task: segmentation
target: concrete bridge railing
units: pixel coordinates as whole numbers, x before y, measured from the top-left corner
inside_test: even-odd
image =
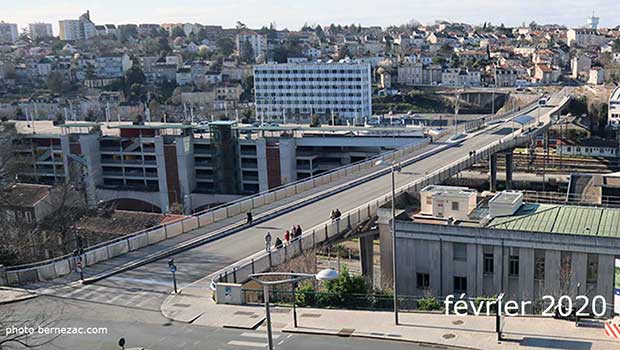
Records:
[[[319,244],[350,231],[354,227],[363,223],[376,215],[379,208],[391,200],[391,194],[386,194],[346,212],[339,221],[327,221],[312,228],[288,246],[268,252],[262,251],[239,261],[219,271],[212,275],[212,285],[215,289],[218,283],[243,283],[248,281],[250,274],[268,271],[273,267],[299,255],[304,251],[311,250]],[[547,123],[532,130],[516,134],[512,134],[479,150],[474,154],[456,161],[432,172],[424,177],[396,189],[394,193],[398,196],[406,192],[417,193],[423,188],[429,185],[438,184],[481,160],[486,159],[493,154],[522,145],[534,139],[544,132],[549,127],[551,119]],[[567,101],[563,101],[562,105],[555,108],[551,115],[564,106]]]

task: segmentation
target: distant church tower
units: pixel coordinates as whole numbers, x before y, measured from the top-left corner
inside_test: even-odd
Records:
[[[598,28],[600,18],[594,15],[594,12],[592,16],[588,18],[587,22],[587,26],[591,29],[593,30],[597,30]]]

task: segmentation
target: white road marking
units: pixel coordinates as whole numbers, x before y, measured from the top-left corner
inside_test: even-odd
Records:
[[[229,340],[228,345],[239,346],[251,347],[260,348],[264,348],[268,346],[268,344],[266,343],[249,342],[243,341],[230,341]]]
[[[62,294],[59,295],[59,296],[68,298],[84,290],[85,288],[86,287],[82,287],[78,288],[75,288],[70,292]]]
[[[114,280],[124,282],[132,282],[142,284],[153,285],[172,286],[172,284],[170,281],[154,280],[136,278],[126,277],[113,276],[108,278],[110,280]]]
[[[251,337],[256,338],[267,339],[267,333],[263,332],[245,332],[241,334],[240,335],[240,336],[245,337]],[[281,336],[278,334],[272,334],[272,338],[275,339],[277,339]]]

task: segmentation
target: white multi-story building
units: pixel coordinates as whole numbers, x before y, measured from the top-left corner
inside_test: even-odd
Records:
[[[616,127],[620,127],[620,87],[616,87],[612,92],[609,99],[608,118],[608,125]]]
[[[0,22],[0,43],[14,43],[17,41],[18,37],[18,33],[17,24],[10,23],[6,23],[4,21]]]
[[[98,78],[103,79],[112,79],[121,78],[125,75],[123,74],[132,67],[132,62],[127,52],[122,54],[104,55],[95,58],[95,73]]]
[[[289,117],[309,116],[313,114],[329,116],[334,115],[350,119],[357,117],[368,117],[372,115],[371,94],[371,74],[370,65],[351,61],[336,63],[307,63],[267,64],[255,66],[254,73],[256,109],[257,116],[273,119],[282,119],[285,113]]]
[[[29,25],[29,33],[32,40],[34,40],[53,37],[53,32],[52,25],[49,23],[32,23],[30,24]]]
[[[588,29],[569,29],[567,32],[567,42],[569,46],[577,46],[581,47],[594,46],[598,46],[603,44],[608,40],[604,35],[600,35],[596,30]]]
[[[97,35],[98,33],[95,24],[91,21],[89,11],[86,12],[86,13],[80,16],[78,20],[59,20],[59,27],[60,39],[67,41],[87,40]]]
[[[267,37],[258,33],[251,31],[246,30],[239,33],[236,37],[236,48],[238,53],[241,53],[246,42],[249,42],[252,48],[254,55],[255,59],[257,59],[261,56],[265,56],[267,49]]]

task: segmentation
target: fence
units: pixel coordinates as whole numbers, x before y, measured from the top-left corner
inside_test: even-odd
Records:
[[[248,280],[248,274],[266,271],[293,257],[306,250],[314,248],[316,245],[342,234],[354,227],[375,216],[378,208],[391,200],[391,194],[387,194],[342,214],[340,221],[330,221],[317,225],[289,246],[269,252],[259,252],[248,258],[239,261],[216,273],[213,279],[213,283],[224,282],[242,283]],[[423,188],[432,184],[437,184],[468,168],[477,162],[487,158],[492,154],[524,144],[535,138],[546,130],[546,126],[538,128],[518,131],[477,151],[466,158],[461,159],[436,170],[422,178],[395,189],[395,195],[398,196],[405,192],[417,193]]]
[[[332,171],[291,183],[251,196],[240,199],[175,221],[136,232],[86,248],[83,255],[83,266],[86,267],[127,253],[198,228],[228,219],[240,214],[291,196],[305,192],[334,181],[378,166],[379,159],[385,163],[404,157],[424,147],[430,143],[430,138],[419,143],[405,146],[388,153],[379,155],[369,159],[334,169]],[[76,269],[77,257],[72,254],[68,254],[56,258],[34,263],[7,267],[0,281],[10,285],[15,285],[38,282],[53,279],[69,274]]]

